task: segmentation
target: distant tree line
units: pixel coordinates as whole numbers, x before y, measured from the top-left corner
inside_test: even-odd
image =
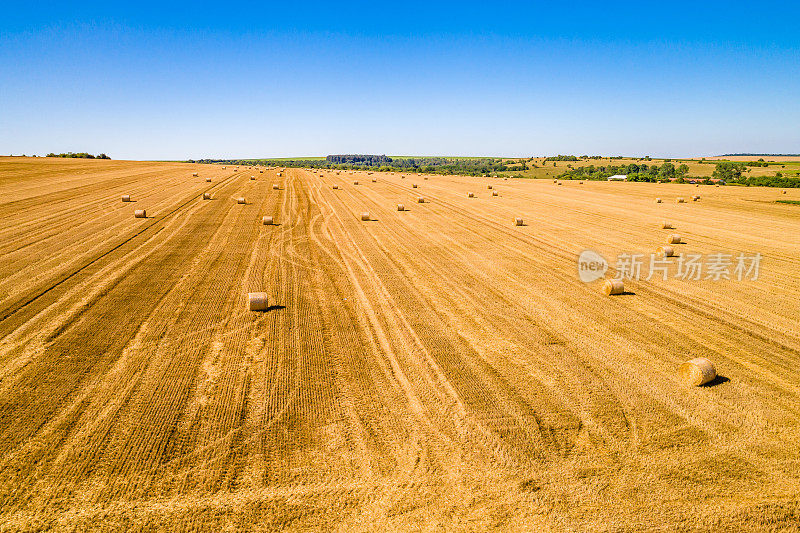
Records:
[[[559,155],[555,156],[550,156],[545,158],[545,161],[578,161],[578,157],[577,157],[573,155]]]
[[[598,166],[592,165],[570,169],[559,176],[561,179],[604,180],[613,175],[626,175],[630,181],[656,182],[687,178],[689,167],[683,164],[676,166],[672,163],[668,162],[661,165],[653,165],[632,163],[625,165],[610,165]]]
[[[597,166],[592,165],[570,169],[562,173],[558,178],[565,179],[596,180],[605,180],[610,176],[619,174],[627,176],[628,181],[651,182],[669,182],[684,183],[688,180],[699,180],[705,183],[710,183],[710,179],[706,178],[688,176],[689,167],[684,163],[677,166],[670,162],[659,165],[638,164]],[[796,178],[784,177],[780,172],[773,176],[742,176],[747,167],[744,162],[717,162],[711,177],[721,180],[725,183],[747,186],[760,186],[790,188],[800,187],[800,179]]]
[[[789,188],[796,188],[800,187],[800,179],[788,177],[784,177],[781,172],[777,172],[775,176],[742,176],[748,165],[742,162],[731,162],[725,161],[717,163],[712,175],[716,178],[722,179],[729,183],[747,186],[759,186]]]
[[[186,162],[226,164],[226,165],[257,165],[291,167],[319,168],[341,170],[358,170],[389,171],[413,173],[424,173],[455,174],[481,176],[509,170],[509,166],[500,158],[417,157],[405,158],[392,158],[385,156],[355,155],[331,155],[323,159],[212,159],[190,160]]]
[[[95,159],[112,159],[104,153],[102,153],[96,156],[88,153],[82,152],[78,153],[68,152],[59,154],[51,153],[47,153],[46,157],[74,158]]]

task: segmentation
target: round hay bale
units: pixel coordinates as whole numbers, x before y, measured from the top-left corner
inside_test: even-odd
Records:
[[[273,217],[271,216],[263,216],[262,220],[262,224],[265,225],[273,225],[274,223]]]
[[[553,181],[554,184],[557,184],[558,182],[557,178],[556,180],[555,178]]]
[[[223,166],[222,169],[225,170],[226,168],[226,166]]]
[[[194,177],[198,177],[198,173],[197,172],[193,172],[192,175]]]
[[[563,183],[559,181],[559,182],[556,184],[560,186],[564,184]]]
[[[713,381],[717,375],[716,370],[712,362],[706,358],[694,358],[680,365],[678,371],[681,378],[688,384],[692,386],[699,386]]]
[[[412,184],[412,188],[418,188],[418,185],[416,184]]]
[[[282,177],[282,173],[280,172],[279,172],[275,175],[278,177]]]
[[[251,175],[250,178],[250,180],[254,180],[256,179],[254,175]]]
[[[263,173],[263,170],[259,170],[259,173]]]
[[[273,184],[272,187],[273,190],[279,190],[280,188],[278,184]]]
[[[681,242],[681,236],[678,234],[670,234],[667,240],[668,244],[680,244]]]
[[[515,221],[515,226],[523,226],[524,224],[523,218],[517,217],[513,220]]]
[[[656,198],[655,201],[657,203],[662,203],[662,199],[660,198]]]
[[[496,190],[492,192],[492,196],[495,197],[499,196],[498,195],[498,190],[497,192]]]
[[[371,217],[369,212],[362,212],[361,216],[361,220],[364,221],[370,221]]]
[[[425,202],[424,197],[418,197],[417,199],[417,203],[423,203]]]
[[[665,258],[669,257],[673,257],[676,255],[674,249],[670,246],[662,246],[657,249],[657,256]]]
[[[269,307],[267,294],[263,292],[255,292],[251,293],[248,293],[248,302],[250,311],[267,311]]]
[[[698,187],[701,185],[697,184],[694,186]]]
[[[208,177],[207,179],[206,177],[206,182],[211,182],[212,180],[212,178]]]
[[[405,207],[404,204],[397,204],[397,211],[405,211]]]
[[[470,198],[473,198],[474,197],[474,193],[470,192],[468,194],[467,192],[467,196]]]
[[[583,181],[579,181],[579,184],[582,185],[585,183]]]
[[[603,290],[606,295],[618,295],[624,293],[624,284],[622,280],[616,279],[609,279],[611,280],[606,280],[603,286]]]
[[[354,185],[359,185],[359,182],[358,181],[354,181],[353,184]]]
[[[680,197],[676,199],[676,203],[685,203],[685,199],[681,197]]]
[[[202,197],[204,201],[205,200],[210,200],[211,198],[211,193],[207,192],[205,192]]]
[[[493,188],[492,185],[487,185],[487,189],[490,190]]]
[[[146,214],[146,210],[142,209],[138,209],[134,211],[134,214],[135,218],[147,218]]]
[[[122,195],[121,199],[123,203],[124,202],[131,202],[130,195],[125,194],[127,195]]]
[[[429,179],[427,176],[422,179],[427,180]]]
[[[378,181],[377,180],[376,178],[372,178],[372,180],[371,180],[373,183]]]
[[[674,229],[674,227],[671,223],[667,221],[663,221],[662,224],[662,229]]]
[[[787,192],[788,191],[784,190],[783,189],[782,194],[787,194]]]
[[[339,188],[339,186],[338,185],[334,185],[331,187],[335,190]]]
[[[239,197],[237,200],[237,204],[246,204],[246,199],[243,197]]]
[[[692,197],[693,201],[697,201],[701,198],[700,197],[699,195],[695,195]]]

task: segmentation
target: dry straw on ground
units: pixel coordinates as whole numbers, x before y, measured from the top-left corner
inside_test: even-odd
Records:
[[[712,362],[706,358],[695,358],[680,365],[679,370],[680,377],[688,384],[694,386],[698,386],[709,383],[717,377],[716,370]]]
[[[253,292],[248,294],[248,305],[250,311],[267,311],[269,306],[267,294],[264,292]]]

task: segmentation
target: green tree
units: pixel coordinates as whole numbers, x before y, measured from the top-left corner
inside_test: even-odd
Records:
[[[737,180],[741,178],[741,174],[745,167],[745,165],[741,163],[727,162],[720,162],[716,164],[715,169],[712,174],[713,177],[727,182]]]

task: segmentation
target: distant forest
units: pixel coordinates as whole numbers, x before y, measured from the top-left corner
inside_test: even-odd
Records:
[[[699,180],[704,183],[712,183],[706,178],[692,177],[687,175],[689,168],[685,163],[676,166],[669,162],[659,165],[638,164],[598,166],[592,165],[574,168],[563,173],[558,178],[565,179],[605,180],[612,175],[622,174],[627,176],[628,181],[653,182],[666,182],[685,183],[688,179]],[[758,186],[792,188],[800,188],[800,179],[783,176],[780,172],[773,176],[743,176],[746,166],[760,166],[748,163],[723,161],[717,163],[711,177],[722,180],[722,184],[749,186]]]
[[[432,173],[483,176],[510,169],[500,158],[419,157],[394,158],[383,155],[345,154],[343,155],[329,155],[324,159],[237,159],[223,160],[213,159],[191,160],[187,162],[224,164],[235,165],[258,165],[292,167],[321,168],[344,170],[351,170],[368,169],[378,171],[393,171],[413,173]]]
[[[96,156],[88,153],[83,152],[79,153],[68,152],[59,154],[51,153],[47,153],[46,157],[74,158],[97,159],[111,159],[110,157],[103,153]]]

